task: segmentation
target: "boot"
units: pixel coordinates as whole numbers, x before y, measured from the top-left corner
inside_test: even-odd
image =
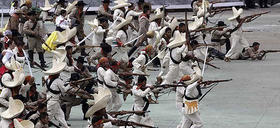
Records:
[[[28,52],[30,64],[31,68],[34,68],[34,63],[33,65],[34,61],[33,63],[34,59],[34,52],[31,50],[28,51]]]
[[[44,55],[43,52],[38,52],[39,56],[39,58],[41,65],[43,68],[47,68],[48,66],[44,64],[46,63],[44,59]]]

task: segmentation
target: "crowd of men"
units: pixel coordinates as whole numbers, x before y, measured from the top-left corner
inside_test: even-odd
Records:
[[[209,23],[212,17],[229,9],[217,9],[212,6],[217,2],[209,2],[205,0],[194,0],[192,4],[194,16],[186,15],[186,19],[180,19],[169,16],[165,6],[152,10],[150,3],[140,0],[136,3],[130,3],[125,0],[116,0],[110,9],[111,0],[102,0],[96,18],[85,22],[87,4],[83,1],[77,0],[68,3],[64,0],[59,0],[52,4],[45,0],[45,7],[32,6],[32,0],[20,1],[14,0],[11,5],[10,16],[5,28],[1,28],[1,66],[0,70],[1,84],[0,104],[1,112],[0,128],[47,128],[51,126],[68,128],[72,125],[66,122],[70,119],[71,107],[82,104],[83,120],[89,120],[88,128],[110,128],[114,126],[125,127],[156,127],[148,113],[150,104],[158,103],[154,98],[158,98],[158,94],[167,89],[176,91],[176,104],[178,111],[182,115],[182,119],[176,128],[199,128],[203,126],[199,113],[199,101],[202,95],[201,88],[210,83],[202,81],[206,64],[218,68],[208,62],[216,58],[227,61],[239,59],[261,60],[268,51],[259,51],[260,43],[254,42],[251,47],[243,33],[242,24],[247,23],[268,12],[242,17],[242,8],[232,8],[233,16],[225,20],[232,22],[231,26],[226,25],[222,20],[213,25]],[[132,94],[134,103],[131,110],[118,112],[129,93]],[[38,92],[33,70],[43,71],[42,82],[43,89]],[[160,71],[156,77],[149,76],[148,70],[151,66]],[[48,31],[45,26],[46,22],[53,23],[56,27],[54,31]],[[84,31],[86,23],[90,26],[91,33],[86,35]],[[121,120],[116,116],[130,113],[126,120]],[[52,62],[46,62],[45,53],[52,55]],[[35,50],[39,57],[39,64],[34,58]],[[204,41],[207,36],[211,36],[211,42]],[[221,46],[226,45],[225,51]],[[151,83],[154,79],[157,83]],[[52,121],[56,120],[59,124]],[[91,42],[86,44],[87,40]]]

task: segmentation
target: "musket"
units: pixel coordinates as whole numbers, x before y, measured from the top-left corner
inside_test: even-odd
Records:
[[[227,79],[223,80],[211,80],[200,82],[199,84],[203,86],[205,88],[203,89],[208,88],[210,87],[207,87],[207,85],[211,85],[211,84],[215,83],[228,82],[233,80],[231,79]]]
[[[217,30],[225,28],[226,27],[211,27],[207,28],[202,28],[190,31],[191,32],[195,32],[206,31],[210,31]]]
[[[136,126],[150,128],[157,128],[152,126],[147,125],[134,122],[130,121],[117,120],[103,119],[103,123],[112,122],[113,125],[120,126]]]
[[[127,76],[131,75],[144,76],[150,76],[147,74],[141,74],[137,73],[125,72],[121,72],[119,73],[118,74],[118,75]]]
[[[266,11],[266,12],[259,13],[247,16],[241,19],[246,19],[244,20],[248,19],[251,19],[256,17],[256,18],[264,14],[270,13],[270,11]]]
[[[76,49],[89,48],[93,48],[100,47],[102,46],[92,46],[88,45],[85,45],[81,46],[73,46],[77,48]]]
[[[264,50],[261,52],[268,53],[273,53],[280,52],[280,50]]]
[[[46,69],[41,66],[41,65],[34,61],[33,60],[33,64],[40,68],[41,70],[46,71]]]
[[[184,19],[177,19],[178,22],[182,22],[186,20]],[[194,21],[194,19],[187,19],[187,21]]]
[[[202,60],[196,57],[187,56],[184,58],[195,60],[193,61],[197,61],[203,63],[204,63],[204,60]],[[206,65],[208,65],[214,68],[219,69],[220,69],[220,68],[208,62],[206,62]]]
[[[86,78],[75,81],[72,81],[65,83],[65,85],[70,84],[76,84],[90,80],[92,80],[96,78],[94,77],[89,77],[91,78]]]
[[[107,113],[114,116],[112,117],[118,118],[116,117],[120,115],[133,114],[142,115],[151,111],[126,111],[122,110],[124,111],[115,111],[109,112]]]
[[[220,8],[211,10],[210,9],[210,13],[217,13],[215,14],[220,13],[224,11],[229,11],[233,9],[231,8]]]

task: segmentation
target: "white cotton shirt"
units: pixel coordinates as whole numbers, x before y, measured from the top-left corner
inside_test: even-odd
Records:
[[[61,15],[59,15],[56,19],[56,26],[58,27],[62,27],[60,28],[66,29],[70,27],[70,24],[68,20],[65,19],[67,18],[65,18]]]
[[[93,34],[92,43],[93,46],[100,46],[100,45],[102,42],[104,38],[104,34],[106,31],[106,29],[104,29],[100,26],[98,26],[96,30]]]

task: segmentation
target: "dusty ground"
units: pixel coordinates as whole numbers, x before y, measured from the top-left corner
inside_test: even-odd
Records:
[[[265,60],[261,61],[233,61],[229,63],[219,60],[214,60],[212,63],[222,68],[219,70],[209,67],[207,67],[204,79],[225,79],[232,78],[234,81],[224,84],[220,84],[211,91],[200,104],[201,113],[201,117],[204,123],[204,127],[209,128],[234,128],[238,127],[245,128],[275,128],[280,126],[280,122],[279,118],[280,112],[280,100],[279,93],[280,89],[279,84],[280,72],[279,64],[280,62],[279,57],[280,53],[273,54],[268,54]],[[267,9],[245,10],[243,16],[269,10],[272,12],[259,18],[251,23],[244,25],[244,29],[254,31],[245,34],[250,43],[257,41],[261,43],[261,49],[280,49],[279,41],[280,37],[280,22],[280,9],[279,11],[280,4]],[[175,96],[173,92],[171,94],[160,97],[159,104],[151,105],[149,109],[151,112],[150,114],[156,125],[160,128],[175,128],[181,118],[181,116],[175,107]],[[81,107],[77,106],[72,109],[71,117],[69,121],[73,128],[77,128],[86,127],[87,122],[82,120],[82,114]],[[225,20],[232,15],[231,11],[218,15],[210,20],[214,22],[218,20]],[[120,110],[131,110],[133,101],[131,95]],[[36,69],[34,69],[37,83],[40,83],[42,73]],[[170,15],[178,17],[184,17],[184,13],[171,13]],[[150,79],[154,80],[158,72],[151,72]],[[50,31],[54,29],[51,24],[47,24],[48,28]],[[86,34],[90,33],[88,28],[86,25]],[[92,16],[87,16],[87,19],[92,19]],[[50,60],[50,53],[48,56],[48,60]],[[25,67],[27,74],[28,72],[27,67]]]

